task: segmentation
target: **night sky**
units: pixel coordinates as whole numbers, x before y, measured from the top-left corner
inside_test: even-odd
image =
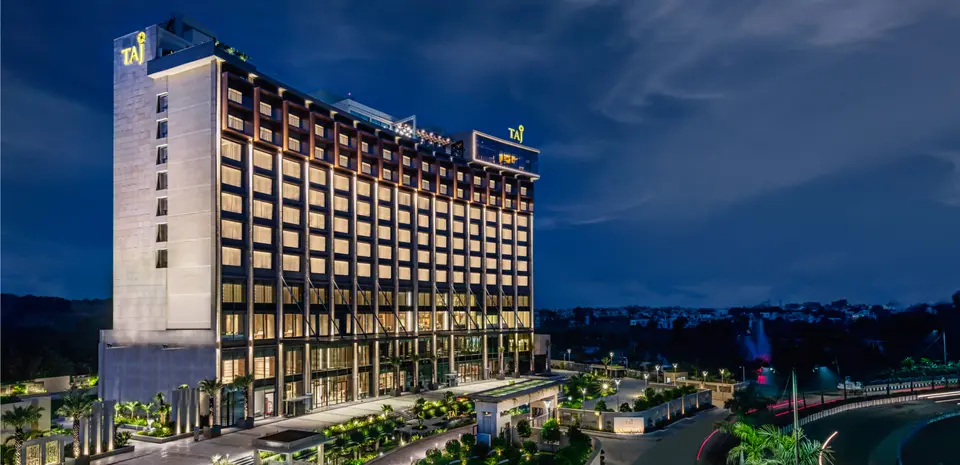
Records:
[[[346,95],[397,116],[417,114],[419,124],[454,131],[473,128],[506,138],[508,126],[525,125],[524,142],[542,150],[535,236],[537,307],[672,305],[722,306],[847,298],[856,303],[946,301],[960,286],[960,5],[948,0],[724,1],[375,1],[89,2],[33,0],[4,2],[2,16],[2,292],[77,298],[111,295],[112,192],[112,39],[181,12],[216,33],[220,40],[244,52],[263,71],[306,92],[322,89]]]

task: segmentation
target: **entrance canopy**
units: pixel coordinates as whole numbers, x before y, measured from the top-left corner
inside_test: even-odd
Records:
[[[265,462],[260,459],[260,452],[271,452],[275,454],[282,454],[282,461],[273,460],[269,463],[283,463],[290,464],[294,463],[293,455],[303,451],[308,451],[312,448],[316,448],[316,463],[323,464],[323,445],[325,438],[323,434],[318,432],[298,430],[285,430],[258,438],[253,441],[255,462],[259,465]]]
[[[509,426],[510,415],[503,415],[509,410],[520,406],[529,404],[532,412],[535,409],[543,410],[544,415],[551,417],[556,408],[562,380],[535,378],[528,378],[510,385],[471,394],[469,398],[474,401],[477,414],[477,434],[489,434],[492,438]]]

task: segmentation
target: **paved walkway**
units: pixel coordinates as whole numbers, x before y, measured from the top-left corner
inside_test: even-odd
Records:
[[[134,454],[124,454],[95,461],[93,465],[107,465],[119,463],[189,465],[211,464],[210,457],[217,454],[228,454],[234,459],[251,455],[253,439],[287,429],[316,430],[344,422],[358,416],[380,414],[382,405],[389,404],[397,411],[412,407],[420,395],[408,394],[400,397],[384,397],[368,402],[350,404],[345,406],[289,419],[274,419],[258,422],[255,428],[248,430],[231,430],[219,438],[195,442],[190,438],[160,445],[136,441],[131,441],[136,447]],[[480,382],[423,393],[422,396],[428,400],[441,400],[446,392],[452,392],[456,395],[462,395],[507,385],[516,379],[505,379]]]
[[[601,447],[605,451],[607,465],[685,464],[695,464],[698,449],[706,436],[710,434],[715,423],[726,418],[729,412],[723,409],[711,409],[677,422],[660,431],[643,435],[623,436],[585,431],[588,434],[598,436],[602,443]]]

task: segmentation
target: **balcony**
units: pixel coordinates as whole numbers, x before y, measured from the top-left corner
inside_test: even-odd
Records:
[[[253,124],[250,122],[236,117],[232,115],[228,115],[227,128],[242,134],[249,136],[253,136]]]
[[[287,123],[289,127],[299,132],[304,132],[304,133],[309,131],[309,121],[306,119],[301,117],[294,114],[288,114]]]

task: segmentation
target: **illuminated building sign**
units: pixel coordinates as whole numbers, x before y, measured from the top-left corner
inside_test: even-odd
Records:
[[[146,36],[145,32],[139,32],[136,37],[136,46],[124,48],[121,51],[123,58],[124,65],[139,64],[143,63],[145,56],[144,45],[146,41]]]
[[[523,141],[523,136],[524,126],[520,124],[516,129],[512,128],[508,128],[510,136],[510,139],[515,140],[520,143],[524,142]]]
[[[499,163],[503,165],[507,165],[509,166],[517,164],[518,160],[517,156],[501,153],[499,156]]]

